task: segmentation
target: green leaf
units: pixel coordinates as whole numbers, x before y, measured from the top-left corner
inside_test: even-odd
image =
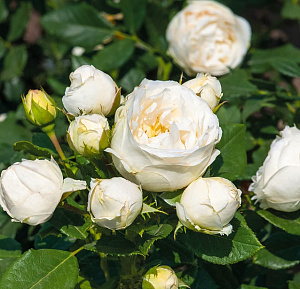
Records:
[[[292,289],[300,289],[300,283],[298,282],[293,281],[289,281],[289,287],[287,288]]]
[[[141,214],[157,213],[159,213],[168,214],[166,213],[165,212],[155,208],[151,206],[144,203],[143,202],[142,210]]]
[[[292,45],[290,44],[286,44],[286,45],[278,47],[271,49],[259,49],[255,50],[251,58],[248,63],[250,65],[252,72],[257,73],[262,73],[264,72],[272,69],[272,64],[277,62],[289,62],[291,61],[290,57],[293,56],[293,62],[296,63],[300,63],[300,49],[298,49]]]
[[[283,74],[292,77],[299,77],[300,75],[300,67],[298,64],[291,60],[286,61],[288,60],[282,61],[277,59],[273,59],[270,63],[273,68]]]
[[[239,288],[240,289],[269,289],[265,287],[260,287],[249,285],[242,284]]]
[[[281,10],[281,15],[282,17],[287,19],[298,20],[300,21],[300,6],[298,1],[290,0],[286,0],[288,1],[285,1],[282,9]]]
[[[247,225],[243,217],[237,213],[231,223],[233,227],[233,232],[228,236],[214,235],[210,235],[187,230],[187,233],[182,233],[177,235],[177,240],[183,243],[199,257],[209,262],[222,265],[237,263],[250,257],[263,247],[258,240],[253,232]]]
[[[241,96],[243,97],[248,96],[256,92],[257,92],[257,87],[248,80],[249,78],[248,73],[244,70],[232,70],[231,73],[220,79],[220,80],[222,87],[223,96],[222,100],[230,100],[237,97]]]
[[[0,258],[1,262],[0,271],[0,278],[11,264],[12,263],[22,255],[22,250],[21,246],[18,242],[13,239],[3,235],[0,235]]]
[[[175,241],[171,238],[170,237],[167,239],[163,239],[159,240],[155,243],[155,247],[158,249],[158,253],[162,256],[170,260],[175,263],[193,264],[194,262],[194,253],[180,243]]]
[[[8,10],[6,6],[5,0],[0,0],[0,23],[1,23],[5,21],[7,17],[9,12],[8,11]]]
[[[218,110],[216,114],[218,117],[221,128],[224,124],[241,123],[241,113],[239,107],[238,107],[234,105],[229,105],[225,104]]]
[[[227,124],[222,127],[223,134],[220,143],[217,144],[216,148],[220,150],[220,154],[211,166],[211,172],[213,176],[217,176],[226,178],[230,180],[234,180],[238,178],[242,173],[245,167],[247,162],[245,144],[245,126],[242,124]]]
[[[108,72],[112,70],[116,69],[122,66],[127,62],[132,55],[134,51],[134,48],[135,42],[129,39],[125,39],[117,41],[109,45],[105,46],[103,50],[101,50],[94,55],[92,59],[92,64],[97,68],[104,71]]]
[[[22,2],[19,7],[15,13],[11,18],[7,40],[11,42],[12,41],[16,40],[23,35],[23,33],[25,29],[30,16],[31,8],[32,8],[31,3],[27,2]]]
[[[27,56],[28,58],[26,47],[25,45],[18,45],[20,46],[16,46],[12,47],[6,55],[4,59],[4,71],[2,71],[1,75],[1,79],[6,81],[11,79],[17,76],[21,76],[23,73],[24,68],[27,62]]]
[[[257,210],[257,213],[266,220],[275,226],[291,234],[297,235],[300,236],[300,210],[299,210],[295,212],[286,213],[288,212],[283,212],[271,209],[267,209],[269,210]]]
[[[173,228],[171,225],[167,224],[160,224],[158,225],[154,225],[146,229],[142,237],[142,238],[137,241],[140,251],[145,255],[147,255],[150,248],[154,243],[156,241],[160,239],[164,239],[165,238],[172,232]]]
[[[176,202],[180,202],[181,197],[183,192],[183,190],[176,190],[178,191],[170,192],[164,192],[158,195],[161,199],[162,198],[168,205],[176,207]]]
[[[294,235],[290,235],[283,232],[279,232],[270,236],[263,244],[265,247],[256,254],[253,259],[253,263],[275,270],[284,269],[292,267],[300,263],[300,237]]]
[[[46,31],[53,35],[70,44],[88,48],[92,48],[97,45],[110,38],[113,34],[112,26],[91,6],[84,3],[76,5],[69,5],[57,10],[55,10],[43,16],[41,22]]]
[[[46,148],[40,147],[37,146],[28,141],[18,141],[20,142],[16,142],[13,146],[13,149],[16,151],[24,151],[33,155],[39,157],[51,158],[51,156],[57,156],[57,154],[53,152],[53,151]]]
[[[121,9],[123,13],[124,17],[124,21],[126,26],[129,31],[133,34],[140,29],[144,21],[144,20],[146,13],[146,7],[147,1],[145,0],[123,0],[119,3],[121,4]]]
[[[30,250],[24,253],[17,261],[13,263],[5,273],[0,281],[0,289],[6,289],[43,288],[56,288],[73,289],[77,283],[78,267],[77,259],[69,252],[47,249],[43,249],[41,250]]]
[[[87,230],[89,229],[92,223],[89,217],[85,218],[82,216],[71,211],[59,208],[57,209],[56,209],[52,217],[49,222],[53,226],[67,236],[83,240],[87,238],[88,234]]]
[[[23,94],[25,89],[24,87],[24,83],[22,79],[18,77],[15,77],[9,80],[4,83],[4,91],[3,91],[6,97],[6,99],[12,102],[19,103],[21,95]]]
[[[122,78],[120,81],[120,86],[126,90],[127,92],[131,92],[134,88],[134,87],[139,85],[142,80],[146,77],[145,73],[141,70],[137,68],[131,68]]]
[[[92,251],[104,253],[109,255],[120,256],[124,256],[141,254],[141,253],[135,244],[129,240],[125,238],[125,236],[121,234],[117,234],[115,235],[109,235],[111,236],[102,235],[100,239],[96,242],[89,244],[86,245],[85,248]]]

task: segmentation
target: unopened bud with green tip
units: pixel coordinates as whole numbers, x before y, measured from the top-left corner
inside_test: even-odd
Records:
[[[102,151],[109,145],[110,137],[110,128],[107,119],[103,115],[97,114],[93,114],[91,115],[85,115],[76,117],[74,121],[72,121],[69,127],[67,137],[68,143],[72,150],[87,157],[95,157],[99,156]]]
[[[56,104],[53,98],[48,95],[44,90],[29,90],[26,96],[21,96],[26,116],[27,119],[33,124],[40,127],[44,132],[48,133],[54,129],[54,122],[56,118],[58,113],[57,109]]]
[[[158,266],[152,268],[148,270],[143,279],[142,288],[143,289],[177,289],[178,287],[178,279],[175,273],[171,267],[167,266]]]

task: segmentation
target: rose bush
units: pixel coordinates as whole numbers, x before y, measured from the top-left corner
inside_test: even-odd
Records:
[[[190,1],[188,5],[182,10],[176,14],[169,24],[166,34],[166,37],[169,43],[169,47],[168,52],[185,72],[190,75],[194,75],[198,72],[208,72],[216,76],[225,74],[229,72],[229,68],[235,68],[241,63],[249,45],[251,34],[251,29],[249,24],[244,18],[234,15],[230,9],[220,3],[212,1]]]
[[[120,107],[116,113],[116,124],[114,129],[110,148],[105,150],[112,154],[114,164],[119,172],[127,179],[141,185],[143,189],[156,192],[177,190],[184,187],[203,174],[207,168],[215,159],[220,152],[214,148],[220,140],[222,132],[217,118],[205,101],[196,95],[192,90],[173,81],[152,81],[145,79],[128,97],[124,106]]]
[[[300,207],[300,130],[295,127],[286,126],[283,131],[280,132],[280,136],[273,141],[268,155],[263,164],[252,179],[253,183],[249,186],[249,191],[253,191],[256,195],[252,199],[260,203],[260,208],[272,208],[281,211],[290,212],[297,211]]]
[[[59,167],[55,161],[41,160],[35,159],[37,160],[25,160],[15,163],[6,170],[3,170],[1,174],[0,199],[0,203],[3,209],[16,221],[34,225],[40,224],[45,222],[50,218],[61,199],[64,193],[87,188],[85,181],[74,180],[70,178],[63,179],[62,173]]]
[[[214,77],[209,74],[198,73],[196,77],[196,78],[190,80],[184,83],[182,85],[191,89],[198,95],[207,102],[211,109],[214,110],[218,105],[222,96],[222,90],[221,85],[219,81],[216,77]]]
[[[88,210],[91,215],[92,221],[103,227],[113,230],[123,229],[132,224],[132,223],[140,213],[142,209],[143,201],[142,192],[139,186],[121,177],[115,177],[111,179],[92,179],[90,186],[91,186],[88,201]]]
[[[233,183],[226,179],[218,177],[214,177],[210,178],[200,178],[191,183],[184,191],[181,198],[180,203],[176,203],[177,216],[182,224],[190,229],[197,231],[203,231],[210,234],[224,234],[229,235],[232,231],[232,225],[229,223],[233,217],[236,211],[241,204],[241,191],[235,187]]]
[[[74,121],[72,121],[69,127],[67,137],[69,146],[73,149],[72,150],[86,156],[96,157],[102,151],[108,146],[110,137],[110,130],[109,125],[107,120],[104,116],[97,114],[88,115],[80,116],[76,117]]]
[[[120,91],[111,77],[107,74],[97,69],[93,66],[83,65],[70,74],[71,86],[66,88],[65,94],[62,99],[63,104],[68,112],[76,116],[83,114],[90,114],[101,113],[106,116],[114,113],[120,102]]]

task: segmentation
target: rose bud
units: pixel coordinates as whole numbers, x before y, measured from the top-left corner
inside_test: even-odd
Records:
[[[109,75],[97,69],[93,66],[83,65],[70,74],[71,86],[66,88],[65,94],[62,99],[63,104],[68,112],[76,116],[83,114],[102,114],[105,116],[112,115],[118,107],[120,103],[120,90]]]
[[[104,116],[97,114],[91,115],[85,115],[76,117],[71,123],[68,130],[67,139],[70,147],[74,151],[88,157],[93,157],[98,156],[101,151],[102,151],[108,146],[110,137],[110,130],[109,125],[107,120]]]
[[[167,27],[166,38],[169,43],[168,53],[172,56],[177,64],[189,75],[194,75],[198,72],[207,72],[217,76],[229,73],[230,68],[235,68],[241,63],[248,49],[251,36],[251,28],[247,20],[234,14],[229,8],[215,1],[189,1],[189,4],[175,15]]]
[[[249,191],[253,191],[255,195],[252,199],[260,203],[260,207],[264,209],[271,208],[281,211],[288,212],[296,211],[300,209],[300,130],[295,127],[286,126],[280,133],[272,143],[268,155],[263,164],[252,179],[253,183],[249,186]]]
[[[59,203],[64,193],[85,189],[87,185],[85,181],[74,180],[70,178],[63,179],[62,173],[58,165],[52,158],[52,161],[35,159],[37,160],[25,160],[15,163],[6,170],[2,171],[1,175],[0,198],[0,203],[3,209],[12,217],[14,221],[25,223],[32,225],[37,225],[45,222],[50,219],[55,209]]]
[[[177,289],[178,287],[178,279],[175,273],[171,267],[167,266],[157,266],[159,267],[154,267],[149,270],[148,270],[143,279],[142,288],[143,289]]]
[[[57,110],[55,101],[43,90],[29,90],[28,94],[24,98],[24,96],[21,97],[27,119],[33,124],[40,127],[46,133],[54,129],[54,122],[57,116]]]
[[[121,177],[115,177],[111,179],[92,179],[90,186],[91,188],[88,199],[88,210],[92,216],[92,221],[103,227],[113,230],[125,229],[127,227],[132,224],[132,223],[140,213],[142,209],[143,201],[141,188],[135,184]]]
[[[222,90],[221,85],[219,81],[216,77],[214,77],[209,74],[198,73],[196,77],[196,78],[189,80],[182,85],[191,89],[198,95],[207,102],[211,109],[213,110],[217,107],[222,96]]]
[[[180,203],[176,203],[176,209],[178,218],[183,225],[190,229],[210,234],[224,234],[229,235],[232,231],[232,225],[229,223],[232,219],[236,211],[241,204],[241,191],[235,187],[233,183],[226,179],[218,177],[213,177],[211,178],[200,178],[191,183],[184,191],[181,198]]]

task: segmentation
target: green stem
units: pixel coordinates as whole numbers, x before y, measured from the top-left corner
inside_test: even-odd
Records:
[[[55,134],[54,130],[49,131],[51,132],[47,132],[47,134],[50,139],[55,147],[56,150],[62,160],[65,161],[66,159],[66,158],[63,152],[59,143]]]
[[[84,249],[84,246],[81,247],[71,253],[70,256],[74,256],[75,255]]]
[[[134,41],[138,44],[139,44],[140,48],[145,49],[143,50],[147,50],[152,54],[154,54],[158,52],[158,51],[147,43],[142,40],[136,35],[132,35],[124,33],[120,31],[114,31],[114,35],[118,37],[120,37],[133,40]]]
[[[120,261],[122,268],[122,275],[136,276],[135,275],[137,274],[136,263],[136,256],[123,256],[125,257],[120,257]]]

